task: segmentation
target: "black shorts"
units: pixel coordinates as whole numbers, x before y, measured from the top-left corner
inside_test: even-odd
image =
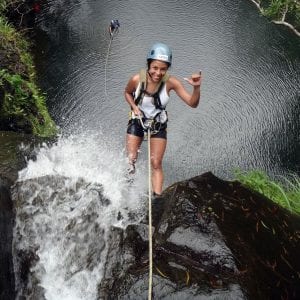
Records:
[[[145,131],[140,123],[139,119],[130,119],[128,123],[127,130],[127,134],[131,134],[135,136],[137,136],[143,138],[144,136]],[[151,137],[156,138],[160,138],[167,139],[167,123],[163,123],[165,124],[156,124],[155,129],[159,130],[158,131],[157,133],[151,134]]]

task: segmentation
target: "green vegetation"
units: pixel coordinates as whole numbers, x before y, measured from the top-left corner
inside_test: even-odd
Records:
[[[282,21],[286,21],[292,24],[297,28],[300,29],[300,3],[299,1],[291,0],[264,0],[263,3],[266,3],[266,7],[263,11],[263,14],[268,17],[274,20]]]
[[[0,14],[2,15],[5,10],[7,6],[6,0],[0,0]]]
[[[257,6],[263,15],[271,20],[276,23],[285,25],[289,27],[300,37],[300,0],[252,0]]]
[[[282,206],[293,212],[300,214],[300,180],[297,176],[293,175],[291,180],[283,178],[284,183],[276,182],[270,179],[268,175],[261,171],[253,171],[247,172],[235,171],[235,178],[245,186],[262,194],[273,201]]]
[[[5,91],[2,106],[0,110],[0,120],[5,123],[9,120],[14,123],[15,128],[18,129],[23,130],[28,133],[32,133],[38,136],[45,137],[56,135],[56,127],[47,110],[45,103],[45,98],[38,89],[34,83],[23,79],[20,74],[11,74],[2,69],[0,72],[0,90],[2,87]]]
[[[45,96],[36,85],[36,76],[32,58],[30,54],[30,44],[13,26],[9,24],[5,17],[2,15],[8,1],[0,0],[0,123],[3,129],[8,130],[23,131],[27,133],[32,133],[38,136],[45,137],[54,136],[57,132],[56,127],[48,112],[45,101]]]

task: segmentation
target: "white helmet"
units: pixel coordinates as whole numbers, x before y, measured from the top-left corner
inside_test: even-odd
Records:
[[[147,61],[150,60],[159,60],[168,63],[169,65],[170,66],[172,62],[172,52],[170,48],[165,44],[161,43],[155,43],[150,49],[147,56]]]

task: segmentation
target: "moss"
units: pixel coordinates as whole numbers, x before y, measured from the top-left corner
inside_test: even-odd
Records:
[[[5,17],[0,15],[0,122],[0,130],[7,130],[20,131],[33,134],[38,136],[45,137],[54,136],[57,132],[56,126],[47,109],[45,96],[38,87],[36,83],[36,76],[32,58],[30,54],[30,44],[26,37],[22,35],[7,21]],[[5,4],[9,1],[0,0],[0,14],[4,12]]]
[[[23,78],[18,74],[11,74],[7,71],[2,69],[0,72],[0,87],[3,91],[4,96],[0,108],[0,115],[1,123],[15,131],[23,131],[29,133],[31,132],[36,135],[41,136],[53,136],[56,132],[56,127],[47,110],[45,103],[45,98],[35,84]]]

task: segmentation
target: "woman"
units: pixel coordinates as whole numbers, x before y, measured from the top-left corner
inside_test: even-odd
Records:
[[[169,100],[169,95],[172,90],[189,106],[195,108],[198,106],[200,98],[201,75],[194,75],[190,78],[184,78],[189,84],[193,86],[193,92],[189,93],[184,87],[182,83],[174,76],[168,76],[167,72],[172,62],[172,53],[169,47],[162,43],[155,43],[151,48],[147,56],[147,68],[144,80],[142,72],[131,77],[125,89],[125,98],[131,108],[131,118],[128,124],[126,140],[126,148],[130,166],[129,173],[134,173],[138,152],[144,137],[144,129],[141,122],[145,123],[149,119],[154,119],[154,132],[152,132],[150,140],[152,175],[152,188],[154,196],[161,194],[163,186],[164,174],[163,176],[162,162],[167,143],[167,117],[165,108]]]

